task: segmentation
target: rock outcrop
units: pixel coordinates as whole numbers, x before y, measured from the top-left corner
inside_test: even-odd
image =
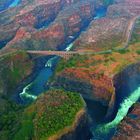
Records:
[[[30,38],[23,37],[20,41],[18,39],[17,42],[15,42],[11,41],[6,47],[6,49],[11,48],[30,49],[51,50],[62,49],[65,45],[74,39],[81,31],[92,19],[94,15],[94,2],[90,0],[86,1],[78,2],[75,4],[70,5],[60,12],[55,20],[48,28],[39,30],[40,31],[32,32],[31,33]],[[19,20],[18,18],[18,23],[23,26],[29,26],[31,22],[33,25],[34,23],[34,16],[30,16],[28,12],[27,15],[29,16],[29,20],[24,14],[24,18],[25,16],[26,20]],[[34,11],[32,15],[36,13]],[[20,19],[24,19],[23,17]],[[47,12],[46,12],[44,13],[49,13]],[[53,17],[51,16],[50,16],[48,17]],[[15,37],[18,38],[18,37],[19,36]],[[27,24],[26,22],[27,19]],[[40,22],[39,25],[41,24]]]
[[[74,41],[73,45],[73,49],[76,50],[91,50],[96,52],[99,51],[103,51],[105,50],[112,49],[116,48],[120,46],[123,47],[123,44],[126,40],[126,32],[129,24],[129,20],[125,18],[110,18],[106,17],[101,19],[91,22],[91,23],[86,31],[81,34],[79,38]]]
[[[22,3],[20,6],[10,9],[7,10],[0,13],[0,24],[1,22],[0,31],[0,43],[4,41],[6,43],[13,39],[17,32],[19,28],[24,26],[25,27],[40,28],[45,25],[49,25],[56,17],[59,12],[60,11],[69,4],[71,4],[77,2],[78,0],[73,1],[57,0],[59,1],[54,0],[52,1],[48,0],[42,1],[38,1],[32,0],[34,1],[22,1]]]
[[[18,51],[20,52],[14,52],[10,54],[6,54],[0,57],[1,58],[0,63],[0,79],[1,83],[0,90],[3,92],[0,92],[1,95],[9,96],[10,97],[15,89],[19,83],[25,79],[25,78],[31,74],[34,64],[27,53],[20,51],[22,52]]]
[[[127,116],[124,119],[119,125],[117,130],[117,134],[116,132],[115,136],[113,136],[112,140],[139,140],[140,138],[140,103],[136,103],[131,109]]]
[[[58,89],[52,89],[47,92],[39,97],[36,102],[31,105],[25,109],[22,119],[22,123],[19,131],[16,133],[14,138],[17,139],[23,135],[23,139],[28,138],[36,139],[39,140],[43,139],[52,140],[82,140],[89,139],[91,135],[90,136],[89,125],[89,119],[87,114],[85,110],[85,104],[83,100],[80,96],[79,94]],[[26,134],[24,132],[24,128],[27,126],[25,125],[29,125],[34,127],[28,127],[28,130]]]
[[[140,13],[140,1],[138,0],[132,0],[134,1],[130,0],[122,0],[118,1],[118,3],[110,6],[109,6],[107,15],[110,17],[126,17],[128,18],[139,15]]]
[[[19,85],[22,81],[23,81],[31,74],[34,64],[27,53],[20,51],[17,52],[15,52],[3,55],[4,56],[0,56],[0,107],[0,139],[4,140],[8,140],[13,138],[13,134],[18,131],[19,123],[20,125],[20,120],[19,116],[20,116],[23,108],[18,104],[17,105],[13,98],[15,94],[15,90]]]

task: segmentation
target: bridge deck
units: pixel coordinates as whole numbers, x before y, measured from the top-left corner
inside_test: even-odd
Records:
[[[27,53],[34,54],[48,55],[64,55],[75,54],[79,54],[79,52],[73,51],[27,51]]]

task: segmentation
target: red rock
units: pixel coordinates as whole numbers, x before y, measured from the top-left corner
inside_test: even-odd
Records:
[[[118,128],[116,135],[111,139],[114,140],[139,140],[140,138],[140,103],[136,103],[133,108],[124,119],[120,124],[118,127]]]

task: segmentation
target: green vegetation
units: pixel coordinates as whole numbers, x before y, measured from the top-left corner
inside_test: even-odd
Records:
[[[137,50],[136,53],[140,55],[140,50]]]
[[[64,59],[61,59],[57,65],[56,69],[56,73],[61,71],[66,68],[77,67],[77,64],[80,60],[80,63],[84,62],[84,60],[85,60],[89,57],[86,55],[74,55],[76,56],[71,57],[68,61]]]
[[[18,105],[15,103],[11,101],[5,97],[3,96],[4,97],[0,97],[0,100],[2,103],[0,111],[0,114],[3,114],[1,115],[0,116],[0,139],[3,140],[12,140],[12,139],[14,135],[18,130],[20,127],[20,121],[23,108],[23,106],[19,105]],[[3,108],[4,110],[1,109]]]
[[[18,104],[17,104],[13,101],[10,99],[13,98],[13,92],[17,86],[23,79],[29,75],[31,71],[33,66],[33,62],[30,59],[27,53],[23,51],[15,51],[17,52],[10,53],[1,57],[0,58],[0,108],[1,106],[0,111],[0,140],[12,140],[15,134],[19,129],[21,124],[21,120],[22,112],[24,108],[25,107]]]
[[[124,48],[121,48],[113,51],[117,52],[121,54],[124,54],[128,52],[129,52],[129,50]]]
[[[35,103],[34,103],[26,109],[25,110],[22,121],[22,125],[21,127],[15,136],[14,140],[23,140],[28,139],[34,137],[36,137],[37,140],[47,140],[50,136],[59,134],[63,131],[65,127],[71,127],[75,119],[75,117],[78,111],[84,107],[84,103],[82,99],[78,93],[68,92],[65,91],[61,89],[52,89],[39,97]]]
[[[26,114],[24,113],[21,119],[21,123],[20,127],[17,131],[17,132],[13,138],[13,140],[28,140],[32,139],[33,135],[33,120],[34,114],[32,111],[30,114]]]
[[[0,80],[1,80],[7,85],[7,89],[8,93],[11,93],[13,90],[19,83],[23,79],[27,76],[32,69],[33,65],[33,63],[30,59],[26,52],[22,51],[17,51],[17,52],[6,55],[0,59],[0,75],[1,79]]]

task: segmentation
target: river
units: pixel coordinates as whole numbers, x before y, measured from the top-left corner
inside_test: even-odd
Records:
[[[124,99],[120,105],[119,109],[118,110],[115,118],[110,122],[102,124],[96,126],[96,128],[93,128],[92,133],[93,131],[94,138],[91,140],[109,140],[110,138],[114,133],[117,126],[124,118],[127,114],[129,110],[135,102],[136,103],[140,98],[140,86],[138,87],[132,92],[131,92],[129,96],[125,98]]]
[[[8,8],[16,7],[20,2],[20,0],[13,0],[13,1],[9,6]]]
[[[0,7],[0,12],[8,9],[9,8],[15,7],[18,6],[18,3],[19,5],[21,0],[12,0],[6,3],[5,4],[3,7]]]
[[[93,120],[93,124],[91,126],[91,130],[93,134],[94,138],[90,139],[93,140],[110,140],[112,135],[113,135],[117,126],[123,119],[127,114],[130,108],[140,97],[140,87],[137,87],[134,91],[129,94],[129,96],[125,97],[121,103],[120,104],[115,117],[111,122],[103,123],[103,117],[100,117],[105,115],[106,108],[95,102],[94,104],[93,102],[86,100],[88,110]],[[53,69],[56,64],[59,60],[59,58],[58,56],[54,56],[47,61],[43,69],[41,69],[34,81],[26,86],[20,94],[20,98],[24,101],[26,102],[27,100],[30,101],[36,100],[38,95],[43,92],[47,90],[46,87],[48,81],[51,76],[53,75],[54,69]],[[99,9],[98,9],[95,18],[94,16],[94,20],[96,20],[100,18],[105,16],[106,10],[107,9],[101,8]],[[65,51],[69,51],[72,48],[73,44],[72,42],[65,47]],[[96,110],[96,114],[92,111],[94,110],[95,111]],[[97,110],[96,109],[97,108],[101,110],[99,111]],[[97,119],[100,118],[99,120]]]
[[[43,69],[41,69],[34,81],[33,81],[25,87],[21,93],[19,94],[21,99],[22,99],[23,102],[27,102],[27,100],[32,101],[36,99],[38,95],[44,92],[45,90],[46,92],[46,86],[49,79],[53,74],[54,70],[53,69],[59,59],[59,57],[55,56],[51,58],[50,58],[46,63]],[[98,19],[104,17],[106,14],[106,10],[108,10],[104,7],[100,7],[102,8],[97,9],[95,17],[92,19]],[[73,43],[72,43],[80,34],[79,32],[78,36],[74,37],[75,38],[70,38],[70,41],[68,41],[67,45],[62,47],[61,49],[60,47],[60,50],[64,50],[67,51],[71,50],[71,49],[73,45]],[[42,29],[43,28],[47,25],[44,23],[46,25],[42,25]],[[85,30],[84,28],[83,31]],[[86,26],[87,28],[87,25]]]
[[[140,96],[140,87],[137,87],[128,97],[124,98],[124,99],[120,105],[120,106],[117,111],[115,118],[110,122],[106,123],[97,123],[97,124],[92,126],[92,128],[91,129],[94,136],[95,137],[91,139],[94,140],[109,140],[110,138],[110,136],[114,131],[116,127],[128,113],[129,109],[135,102],[139,100]],[[33,101],[37,99],[38,95],[39,95],[48,89],[50,88],[48,86],[47,88],[47,83],[51,76],[53,75],[54,71],[54,67],[57,63],[59,61],[59,57],[58,56],[54,56],[47,60],[47,61],[45,65],[44,64],[44,68],[39,71],[37,76],[36,77],[31,83],[24,87],[21,93],[19,93],[20,97],[23,102],[29,101]],[[106,8],[104,8],[102,7],[96,11],[96,15],[94,18],[94,20],[96,20],[100,18],[105,16],[106,12]],[[95,113],[92,111],[91,110],[95,110],[97,107],[97,105],[99,109],[100,107],[101,106],[97,103],[91,103],[91,101],[86,101],[88,105],[88,106],[92,107],[89,110],[90,114],[94,116]],[[15,0],[7,7],[13,7],[17,6],[20,2],[20,0]],[[68,51],[72,48],[73,44],[74,43],[70,43],[65,47],[65,51]],[[99,117],[105,113],[105,109],[101,108],[102,111],[98,112],[97,110],[98,113],[97,118]],[[47,27],[48,23],[44,23],[44,25],[39,26],[39,28],[43,28]],[[94,109],[93,108],[94,106]],[[94,126],[94,129],[93,127]]]

